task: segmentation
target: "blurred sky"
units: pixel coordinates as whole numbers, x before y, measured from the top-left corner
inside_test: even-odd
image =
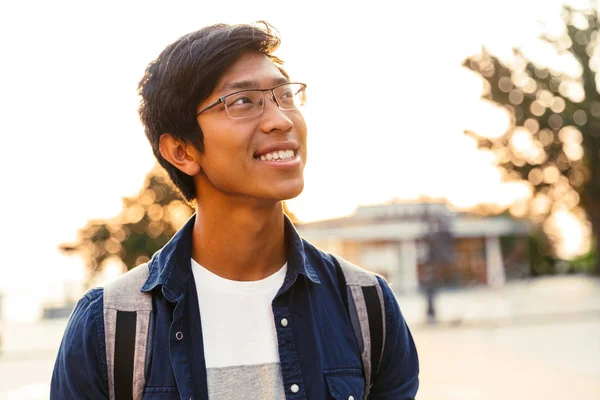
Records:
[[[451,1],[369,2],[335,1],[170,1],[6,1],[0,2],[0,127],[2,134],[1,166],[3,186],[0,208],[2,212],[0,287],[7,295],[8,316],[18,317],[37,310],[33,300],[28,310],[22,300],[61,292],[65,276],[75,281],[83,277],[79,260],[62,257],[56,249],[59,243],[75,239],[76,232],[89,218],[112,217],[121,210],[121,197],[136,194],[154,161],[137,116],[138,99],[135,88],[146,66],[169,43],[184,34],[208,24],[220,22],[237,23],[266,19],[279,29],[283,41],[280,53],[293,79],[308,82],[310,98],[305,113],[309,126],[309,156],[304,194],[289,203],[291,210],[304,220],[328,218],[350,213],[357,205],[383,202],[395,198],[412,200],[421,195],[442,196],[461,208],[483,201],[507,204],[522,191],[502,185],[490,157],[477,151],[474,141],[462,135],[465,129],[498,136],[507,128],[506,114],[478,100],[483,85],[478,77],[460,66],[464,58],[480,51],[482,43],[501,58],[510,55],[513,46],[521,46],[529,56],[552,63],[558,60],[549,47],[538,42],[541,20],[555,30],[561,28],[560,11],[562,0]],[[574,6],[586,6],[586,1],[573,1]]]

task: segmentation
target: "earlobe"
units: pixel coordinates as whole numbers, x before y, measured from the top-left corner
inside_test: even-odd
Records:
[[[193,151],[192,146],[175,138],[170,134],[167,133],[162,135],[159,140],[159,149],[162,156],[165,159],[179,170],[190,176],[195,176],[200,172],[201,168],[199,163]]]

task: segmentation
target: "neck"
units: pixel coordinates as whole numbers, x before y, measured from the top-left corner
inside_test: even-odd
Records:
[[[221,201],[214,204],[207,202],[199,202],[193,233],[192,257],[203,267],[220,276],[227,279],[242,281],[260,280],[278,271],[287,260],[284,232],[284,216],[281,201],[268,206],[254,207],[228,204],[226,208]]]

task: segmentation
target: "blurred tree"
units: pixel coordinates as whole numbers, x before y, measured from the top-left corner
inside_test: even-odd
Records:
[[[104,220],[90,220],[78,233],[78,240],[71,244],[64,243],[59,246],[60,250],[69,254],[78,254],[90,269],[93,275],[100,270],[104,263],[111,260],[121,260],[129,269],[148,260],[150,256],[164,245],[176,231],[193,214],[193,209],[175,192],[161,168],[157,165],[146,177],[143,187],[136,196],[123,199],[123,208],[120,214],[112,219]]]
[[[546,221],[553,211],[566,208],[590,222],[595,242],[596,253],[600,255],[600,98],[597,73],[600,59],[599,43],[600,15],[594,4],[590,9],[581,11],[565,6],[562,15],[566,28],[561,36],[553,37],[546,33],[541,38],[552,45],[557,52],[574,58],[581,68],[581,76],[570,76],[566,73],[540,66],[529,59],[518,49],[514,49],[514,59],[509,63],[504,63],[483,49],[481,54],[465,59],[464,65],[481,76],[486,86],[482,97],[506,109],[511,117],[511,127],[503,136],[491,138],[470,131],[464,132],[477,139],[479,148],[490,150],[495,154],[498,165],[504,170],[508,179],[528,181],[533,193],[532,199],[518,214],[527,215],[539,224]],[[597,257],[595,273],[600,275],[600,263]]]
[[[106,262],[113,260],[120,261],[129,269],[143,262],[148,261],[152,254],[164,246],[175,232],[184,224],[194,211],[175,191],[161,167],[157,164],[147,175],[142,189],[136,196],[123,199],[123,208],[119,215],[111,219],[105,220],[91,220],[82,228],[78,232],[78,240],[74,243],[63,243],[58,248],[63,252],[69,254],[77,254],[82,258],[90,270],[92,277],[100,270]],[[297,218],[288,208],[284,201],[283,207],[285,212],[294,223],[298,222]]]

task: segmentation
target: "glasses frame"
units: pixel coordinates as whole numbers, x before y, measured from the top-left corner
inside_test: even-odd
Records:
[[[258,91],[263,92],[263,101],[264,99],[264,92],[271,92],[271,97],[280,110],[292,110],[297,109],[297,107],[289,108],[283,108],[279,103],[275,95],[274,90],[282,86],[294,84],[301,85],[302,89],[300,90],[305,91],[307,86],[305,83],[297,82],[286,82],[277,85],[271,88],[265,89],[246,89],[230,93],[226,95],[222,96],[216,101],[205,107],[196,114],[196,117],[203,113],[213,108],[222,103],[224,106],[227,114],[230,119],[243,119],[250,118],[255,116],[260,115],[264,112],[264,101],[261,112],[255,115],[250,116],[246,117],[237,117],[235,118],[231,117],[229,113],[225,104],[225,100],[229,97],[243,92],[254,91]]]

